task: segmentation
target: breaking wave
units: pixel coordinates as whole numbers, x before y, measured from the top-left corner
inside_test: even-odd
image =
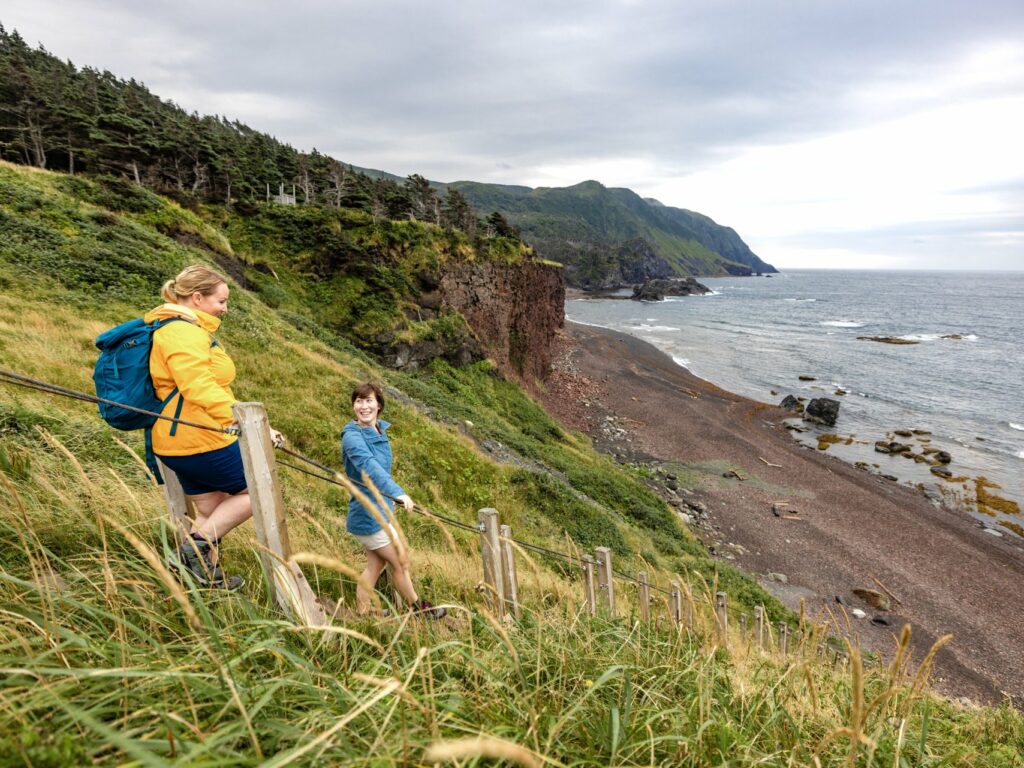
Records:
[[[651,332],[651,331],[662,332],[679,332],[681,329],[677,327],[656,325],[649,325],[645,323],[643,323],[631,327],[635,330]]]

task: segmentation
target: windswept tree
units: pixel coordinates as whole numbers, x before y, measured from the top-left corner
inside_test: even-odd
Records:
[[[463,193],[456,189],[449,186],[444,200],[443,215],[443,222],[446,227],[463,231],[471,238],[475,238],[477,233],[478,225],[477,213]]]
[[[499,211],[493,211],[487,218],[488,234],[495,236],[505,237],[520,240],[521,236],[518,230],[512,225],[508,221]]]
[[[441,210],[440,201],[436,192],[427,179],[418,174],[412,174],[405,180],[405,186],[408,191],[410,206],[410,217],[417,220],[437,224],[441,224]]]

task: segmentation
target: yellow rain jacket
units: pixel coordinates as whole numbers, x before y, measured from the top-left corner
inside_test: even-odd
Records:
[[[212,337],[222,321],[213,315],[177,304],[167,303],[148,312],[143,319],[147,323],[172,317],[182,317],[186,322],[175,321],[162,326],[153,334],[150,361],[150,372],[158,399],[164,400],[176,385],[183,400],[179,414],[179,396],[173,396],[163,409],[162,416],[175,416],[186,421],[223,428],[235,423],[231,407],[237,401],[230,388],[236,374],[234,363]],[[199,454],[226,447],[236,440],[234,436],[159,419],[152,428],[153,452],[158,455],[180,456]]]

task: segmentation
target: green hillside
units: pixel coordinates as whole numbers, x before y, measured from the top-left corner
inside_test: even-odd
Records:
[[[487,184],[465,181],[447,185],[461,192],[478,209],[500,211],[544,257],[566,264],[569,283],[588,289],[640,282],[650,277],[670,277],[678,275],[712,276],[776,271],[756,256],[732,229],[718,225],[706,216],[643,199],[629,189],[610,189],[593,180],[565,188],[536,188]]]
[[[860,674],[856,652],[851,671],[810,654],[785,660],[735,641],[720,647],[706,615],[692,635],[669,628],[664,598],[657,599],[658,626],[585,616],[577,571],[539,557],[520,563],[525,617],[514,626],[489,618],[477,589],[479,563],[477,538],[456,530],[451,540],[426,518],[402,519],[412,541],[417,582],[432,599],[452,605],[453,619],[441,625],[350,615],[354,585],[343,567],[358,568],[362,557],[344,530],[342,490],[281,468],[293,547],[342,565],[306,567],[313,588],[343,605],[335,631],[292,627],[269,606],[249,525],[226,541],[224,559],[249,582],[240,594],[186,593],[160,565],[169,544],[162,496],[140,467],[141,436],[110,431],[87,404],[0,384],[0,765],[425,765],[428,746],[483,734],[491,740],[467,746],[472,754],[500,753],[515,743],[520,764],[809,765],[813,763],[900,765],[1017,766],[1024,725],[1012,708],[967,710],[929,694],[906,666]],[[421,504],[469,524],[481,506],[496,506],[517,537],[554,549],[610,547],[626,573],[648,562],[655,584],[683,574],[697,595],[724,589],[738,611],[765,602],[773,621],[797,622],[744,575],[710,559],[638,473],[595,453],[585,436],[567,432],[485,361],[459,369],[439,359],[429,370],[405,375],[381,368],[357,343],[399,317],[413,273],[428,259],[517,258],[503,238],[494,239],[496,252],[467,250],[436,226],[413,221],[379,226],[352,212],[260,205],[246,211],[204,206],[192,211],[119,180],[90,180],[0,163],[0,356],[2,367],[88,393],[97,333],[156,304],[160,283],[188,263],[204,260],[233,274],[231,310],[218,337],[238,364],[237,395],[266,403],[273,422],[301,452],[336,467],[338,430],[349,417],[346,394],[355,382],[371,376],[388,384],[397,476]],[[355,277],[320,289],[317,257],[348,253]],[[504,445],[508,460],[498,462],[481,444]],[[320,248],[328,235],[350,243],[344,250]],[[624,589],[624,618],[635,610],[635,596]],[[396,309],[373,299],[382,290]]]

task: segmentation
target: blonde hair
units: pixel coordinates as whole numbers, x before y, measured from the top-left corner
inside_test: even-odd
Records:
[[[186,268],[173,279],[166,282],[162,287],[161,294],[165,301],[172,303],[181,303],[197,292],[205,296],[212,294],[220,285],[226,283],[226,278],[214,271],[202,265],[192,265]]]

